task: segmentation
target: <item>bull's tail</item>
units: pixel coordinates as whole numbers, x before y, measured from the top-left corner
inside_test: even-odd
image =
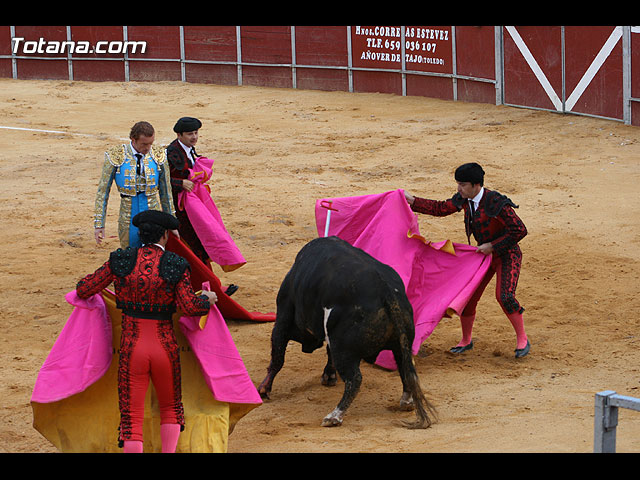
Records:
[[[428,399],[425,395],[422,390],[417,372],[414,365],[411,350],[411,342],[406,334],[400,334],[400,351],[398,354],[400,358],[396,357],[396,361],[403,384],[404,391],[411,395],[417,419],[413,422],[403,422],[406,427],[414,429],[427,428],[431,426],[433,422],[437,420],[437,411],[434,405]]]
[[[421,389],[419,378],[413,362],[412,347],[414,336],[413,311],[408,299],[405,299],[405,306],[401,307],[395,298],[384,300],[389,318],[394,319],[398,330],[398,337],[397,351],[393,351],[394,356],[403,385],[403,394],[410,394],[417,419],[413,422],[403,422],[406,427],[414,429],[427,428],[431,426],[433,422],[437,421],[437,411],[435,407],[427,398]]]
[[[402,369],[406,384],[412,396],[416,416],[416,420],[412,422],[403,422],[406,427],[413,429],[427,428],[431,426],[433,422],[437,421],[437,411],[434,405],[427,398],[422,391],[417,373],[413,365],[410,355],[407,361],[403,361]]]

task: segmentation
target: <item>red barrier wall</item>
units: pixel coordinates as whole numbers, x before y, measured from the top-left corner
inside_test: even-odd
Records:
[[[623,119],[622,62],[622,42],[613,38],[615,45],[586,87],[584,91],[572,108],[571,112],[590,114],[619,119]],[[600,51],[614,32],[614,27],[607,27],[597,26],[583,27],[567,26],[565,30],[566,68],[566,92],[573,92],[579,85],[588,69]]]
[[[638,99],[640,99],[640,81],[632,79],[640,79],[640,32],[631,34],[631,55],[632,59],[631,64],[631,97]],[[634,125],[640,125],[640,102],[635,101],[631,103],[631,123]]]
[[[634,26],[631,31],[628,57],[623,52],[622,27],[602,26],[527,26],[509,27],[475,26],[153,26],[0,26],[0,77],[24,79],[65,79],[95,81],[180,81],[228,85],[247,85],[336,91],[373,92],[430,97],[451,100],[512,105],[604,117],[640,125],[640,86],[632,81],[627,89],[623,88],[626,67],[632,80],[640,77],[640,33]],[[53,41],[83,42],[94,47],[99,42],[146,42],[146,50],[113,53],[63,52],[35,52],[33,46],[43,38],[48,48]],[[11,38],[22,38],[20,48],[15,49]]]
[[[504,104],[522,106],[615,119],[638,125],[638,84],[640,60],[640,47],[637,29],[630,27],[629,52],[626,59],[623,53],[625,41],[623,26],[574,26],[558,27],[521,26],[517,27],[504,27]],[[629,73],[628,93],[625,95],[625,63]],[[629,107],[629,118],[625,118],[625,102]]]

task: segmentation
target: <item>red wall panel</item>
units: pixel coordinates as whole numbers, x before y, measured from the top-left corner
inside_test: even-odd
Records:
[[[9,26],[0,26],[0,55],[11,55],[11,32]],[[0,58],[0,78],[12,78],[12,60],[9,58]]]
[[[0,58],[0,78],[11,78],[13,72],[12,67],[12,63],[11,59],[8,59]]]
[[[11,39],[11,31],[9,26],[0,26],[0,55],[11,55],[12,44]]]
[[[631,96],[640,100],[640,32],[636,33],[632,32],[630,44],[631,52]]]
[[[622,42],[620,37],[615,46],[575,104],[570,111],[577,113],[583,113],[621,119],[623,115],[622,64]],[[594,60],[614,31],[615,27],[597,26],[582,27],[578,26],[566,26],[565,31],[565,48],[566,94],[568,98],[581,81]]]
[[[89,42],[90,45],[95,46],[100,42],[113,42],[124,41],[124,32],[122,26],[71,26],[71,40],[78,42]],[[101,59],[120,59],[124,58],[124,54],[104,53],[92,53],[82,54],[74,53],[74,57]]]
[[[504,33],[504,91],[505,103],[510,104],[556,110],[555,106],[521,53],[515,41],[505,28]],[[562,93],[562,68],[561,27],[547,26],[517,26],[517,31],[536,61],[555,92],[560,98]]]
[[[24,58],[16,59],[16,67],[19,78],[28,79],[69,79],[68,61],[64,60],[47,60]],[[51,56],[52,58],[59,57],[64,57],[67,55],[48,55],[36,52],[32,53],[26,53],[22,48],[25,42],[38,42],[41,38],[45,41],[65,41],[67,37],[65,26],[15,26],[15,38],[24,38],[24,40],[20,45],[17,55],[22,56],[44,57]]]
[[[243,26],[240,28],[241,34],[241,40],[242,62],[282,65],[290,65],[292,61],[291,30],[290,26]],[[292,73],[290,67],[272,66],[251,66],[243,65],[242,70],[242,84],[246,85],[291,88],[293,86]]]
[[[291,33],[291,28],[288,26],[269,26],[265,27],[257,26],[242,26],[240,29],[241,33],[242,61],[252,63],[288,64],[292,64]]]
[[[88,60],[73,60],[73,79],[79,81],[126,81],[124,60],[112,61]]]
[[[347,31],[347,27],[343,26],[296,26],[295,30],[296,64],[301,65],[336,66],[348,66]]]
[[[68,80],[69,74],[68,62],[65,60],[47,60],[25,59],[17,59],[17,71],[20,79],[55,80]]]
[[[181,55],[180,48],[180,26],[128,26],[128,41],[146,41],[146,49],[145,53],[138,52],[128,55],[132,59],[129,63],[129,78],[133,81],[180,81],[182,77],[180,62],[168,62],[138,61],[137,59],[151,60],[156,59],[180,59]]]
[[[191,64],[187,63],[185,66],[185,81],[187,82],[224,85],[238,85],[238,68],[234,65],[221,65],[199,64]]]
[[[129,61],[129,79],[132,81],[181,81],[182,77],[182,73],[180,64],[176,62],[158,62],[136,61]]]
[[[290,67],[272,67],[250,66],[246,65],[242,67],[242,84],[245,85],[270,87],[283,88],[292,88],[293,83],[292,73]]]
[[[456,62],[457,74],[466,76],[489,79],[495,80],[495,27],[491,26],[456,26]]]
[[[383,93],[402,95],[402,80],[401,76],[395,73],[391,73],[375,71],[353,71],[353,84],[354,92]]]
[[[348,71],[344,70],[313,69],[297,67],[296,72],[297,88],[313,90],[338,91],[348,91],[349,87]]]
[[[128,41],[145,41],[147,45],[145,53],[133,53],[128,56],[131,58],[154,59],[180,59],[180,26],[127,26]]]
[[[73,59],[73,79],[83,81],[125,81],[124,53],[117,54],[113,53],[92,53],[82,54],[74,53],[73,57],[86,58],[86,61]],[[95,47],[100,42],[116,42],[124,40],[123,26],[71,26],[71,39],[76,42],[86,42]]]
[[[447,77],[411,75],[407,75],[406,80],[406,94],[412,96],[429,96],[427,97],[449,100],[453,100],[453,86],[452,79]]]
[[[348,67],[348,58],[347,37],[348,31],[346,26],[295,26],[296,65],[311,65],[335,67]],[[348,72],[343,70],[318,69],[297,67],[296,72],[297,88],[315,90],[338,91],[347,91],[349,87]]]
[[[184,38],[185,60],[191,60],[225,62],[235,62],[237,58],[236,26],[184,26]]]
[[[458,101],[468,102],[496,104],[496,86],[492,83],[482,82],[459,79],[457,81],[457,97]]]
[[[640,32],[632,32],[630,44],[631,52],[631,97],[638,99],[640,99]],[[631,101],[631,121],[632,125],[640,125],[640,103],[637,101]]]

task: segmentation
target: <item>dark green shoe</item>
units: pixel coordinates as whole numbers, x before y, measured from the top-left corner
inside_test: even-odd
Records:
[[[450,349],[450,353],[457,354],[464,352],[473,348],[473,341],[471,341],[468,345],[464,346],[457,346]]]
[[[515,358],[521,358],[525,356],[529,353],[530,349],[530,344],[528,340],[527,339],[527,343],[525,347],[521,349],[516,349],[515,352]]]

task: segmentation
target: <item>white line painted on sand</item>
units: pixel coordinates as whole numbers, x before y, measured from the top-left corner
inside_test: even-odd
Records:
[[[88,134],[55,130],[37,129],[21,127],[4,126],[0,126],[0,129],[27,131],[43,133],[48,133],[59,134],[80,136],[91,137],[101,137],[105,135]],[[120,138],[120,140],[129,140],[126,138]]]

